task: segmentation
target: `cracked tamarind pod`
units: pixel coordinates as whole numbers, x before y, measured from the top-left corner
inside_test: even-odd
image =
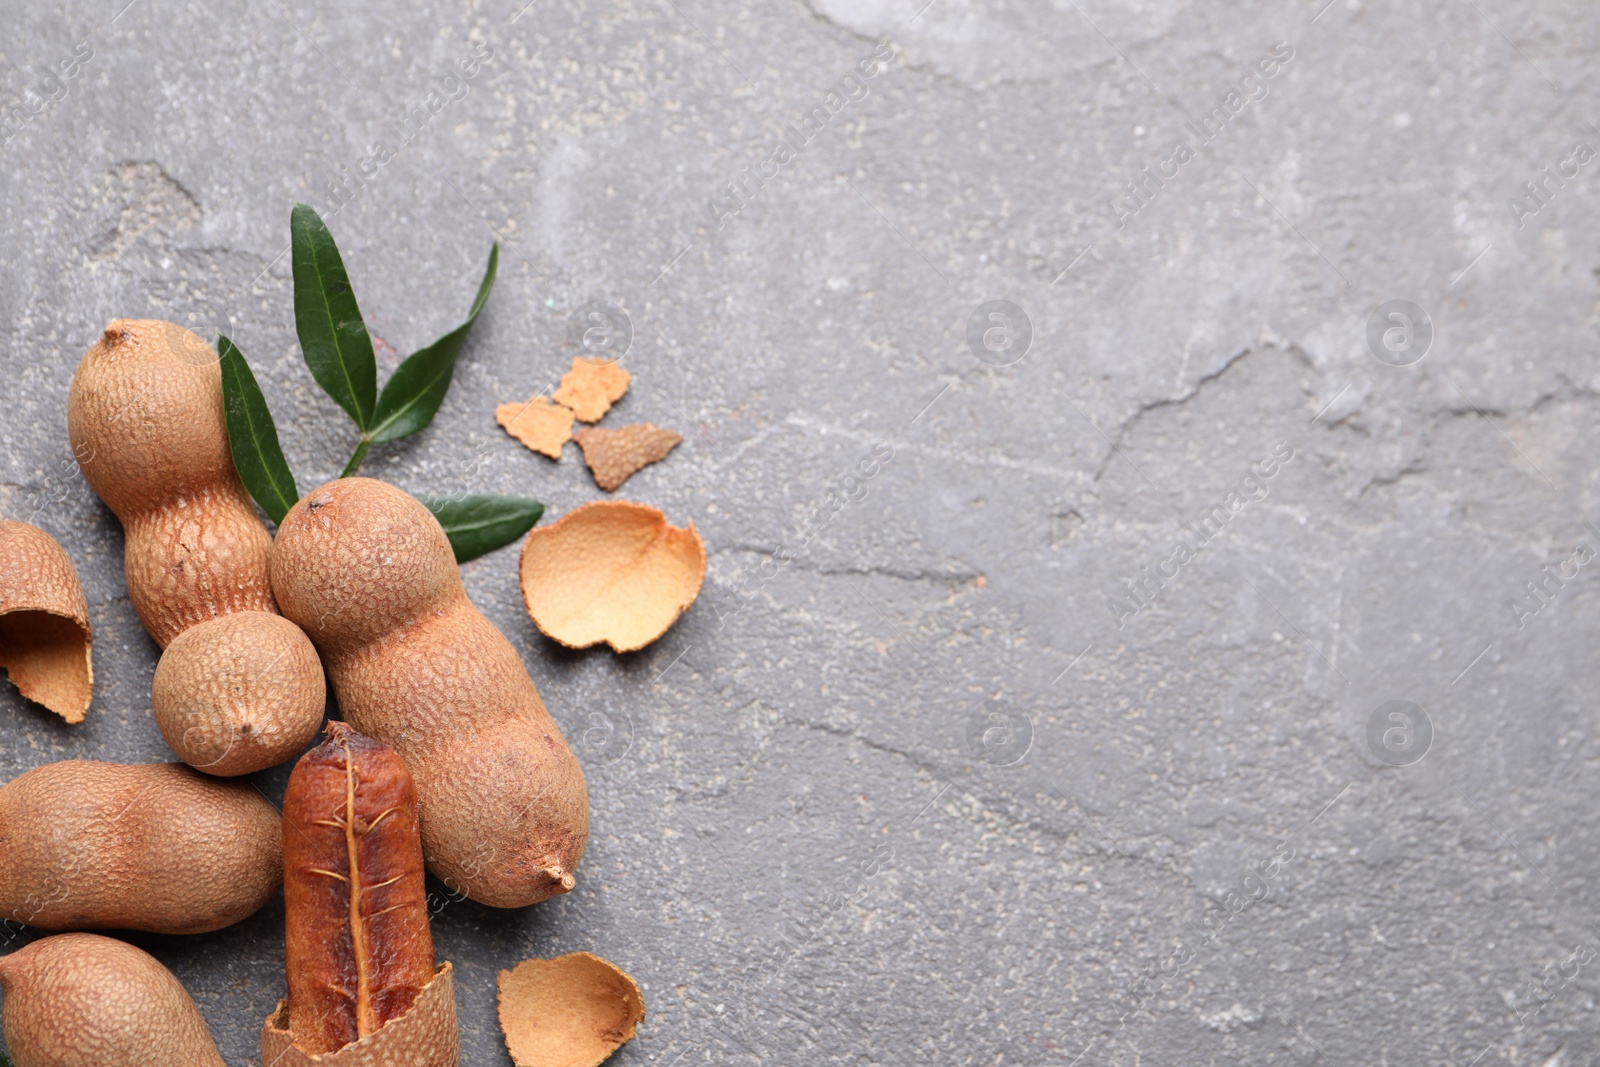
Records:
[[[284,802],[287,998],[263,1031],[263,1062],[289,1067],[302,1063],[405,1063],[427,1067],[457,1063],[457,1027],[449,964],[436,971],[427,905],[415,786],[403,762],[393,750],[338,721],[328,724],[326,741],[302,757],[291,775]]]

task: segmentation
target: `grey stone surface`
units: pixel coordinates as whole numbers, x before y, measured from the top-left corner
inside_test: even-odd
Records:
[[[529,956],[592,949],[644,984],[650,1016],[617,1064],[1584,1064],[1598,1061],[1594,701],[1600,610],[1587,557],[1600,547],[1595,353],[1600,239],[1593,216],[1596,9],[1577,2],[1113,4],[1097,0],[787,0],[774,4],[553,0],[334,10],[298,1],[51,6],[3,0],[0,93],[27,118],[0,135],[0,356],[6,368],[0,508],[60,537],[84,575],[96,629],[97,692],[88,723],[71,729],[4,689],[0,777],[69,756],[146,762],[170,757],[147,711],[156,653],[125,597],[118,523],[72,472],[63,409],[75,362],[112,316],[149,316],[231,333],[260,375],[302,488],[337,474],[353,435],[301,364],[292,326],[286,221],[297,198],[327,210],[387,369],[460,319],[491,240],[503,241],[502,276],[434,427],[372,454],[365,471],[417,492],[502,491],[542,497],[556,516],[598,495],[572,446],[558,465],[524,450],[493,425],[494,405],[546,389],[571,360],[574,309],[601,298],[630,316],[632,389],[607,424],[653,420],[687,442],[621,490],[703,530],[711,556],[702,598],[665,638],[633,656],[556,649],[525,617],[511,547],[462,568],[471,596],[522,652],[589,776],[595,830],[573,894],[518,913],[450,902],[435,920],[439,951],[458,967],[465,1064],[507,1064],[494,1016],[495,972]],[[256,1064],[258,1026],[283,990],[280,903],[238,927],[203,939],[139,938],[193,989],[230,1065]],[[1391,299],[1419,305],[1434,334],[1421,361],[1368,346],[1369,316]],[[968,347],[968,316],[996,298],[1021,307],[1033,330],[1026,355]],[[394,152],[335,214],[327,185],[359,170],[384,141]],[[725,186],[761,169],[787,137],[794,157],[735,201]],[[880,46],[894,59],[831,103],[827,94]],[[469,82],[443,81],[475,48],[493,54]],[[83,41],[93,53],[72,79],[45,80]],[[819,105],[826,120],[805,144],[788,131]],[[1408,721],[1369,720],[1392,699],[1418,706]],[[1217,505],[1215,536],[1175,547]],[[396,124],[417,106],[428,118],[407,140]],[[1277,48],[1275,77],[1244,81]]]

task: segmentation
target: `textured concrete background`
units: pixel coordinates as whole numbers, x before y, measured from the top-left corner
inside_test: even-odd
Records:
[[[72,470],[63,408],[75,363],[112,316],[160,317],[233,336],[258,372],[303,490],[338,473],[354,434],[302,365],[292,327],[287,214],[297,198],[327,211],[387,369],[461,319],[492,239],[503,241],[502,275],[435,426],[414,440],[374,450],[365,471],[417,492],[502,491],[544,498],[553,517],[599,495],[571,445],[559,465],[526,451],[493,425],[493,407],[547,388],[571,360],[577,308],[607,300],[631,321],[632,391],[607,420],[676,427],[687,443],[620,492],[699,526],[711,555],[702,598],[665,638],[636,655],[564,652],[537,634],[521,608],[513,547],[463,567],[470,595],[517,645],[589,775],[595,830],[573,894],[519,913],[448,903],[434,928],[460,979],[465,1064],[507,1064],[494,1016],[495,972],[529,956],[592,949],[644,984],[650,1016],[617,1064],[1590,1064],[1600,1060],[1593,713],[1600,404],[1594,358],[1600,237],[1593,219],[1596,11],[1592,3],[1513,0],[1118,5],[1098,0],[495,1],[444,13],[414,2],[340,14],[300,0],[53,7],[3,0],[0,90],[12,116],[0,154],[0,355],[5,367],[3,510],[56,534],[81,569],[92,607],[98,687],[88,723],[72,729],[4,690],[0,776],[65,757],[170,759],[147,711],[156,652],[125,597],[119,526]],[[259,1024],[283,990],[280,903],[236,928],[201,939],[133,938],[170,964],[195,994],[230,1064],[256,1063]],[[1011,333],[968,344],[968,319],[991,299],[1021,308]],[[1417,305],[1406,341],[1375,308],[1396,299]],[[892,61],[828,98],[875,49]],[[804,143],[789,130],[820,105],[827,121]],[[489,57],[470,81],[445,79],[475,52]]]

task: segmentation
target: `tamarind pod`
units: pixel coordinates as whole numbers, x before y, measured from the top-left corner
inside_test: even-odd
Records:
[[[0,959],[0,990],[5,994],[0,1018],[11,1061],[20,1067],[226,1067],[198,1007],[176,977],[148,953],[124,942],[89,933],[67,933],[41,939]]]
[[[393,750],[340,722],[330,722],[326,741],[301,758],[290,778],[284,802],[286,941],[289,1018],[297,1048],[312,1055],[334,1052],[379,1030],[385,1023],[404,1015],[435,976],[433,941],[429,924],[416,790],[405,764]]]
[[[520,908],[572,890],[589,833],[590,813],[584,774],[512,643],[468,600],[448,537],[438,521],[420,501],[381,480],[354,477],[337,479],[306,495],[281,522],[269,564],[273,587],[285,617],[298,624],[317,647],[342,714],[353,727],[395,748],[414,776],[421,805],[423,844],[429,870],[451,890],[493,907]]]
[[[51,931],[98,929],[136,930],[169,935],[207,933],[238,923],[264,906],[281,885],[281,823],[278,810],[247,782],[212,779],[181,764],[128,765],[69,759],[32,768],[0,789],[0,918]]]

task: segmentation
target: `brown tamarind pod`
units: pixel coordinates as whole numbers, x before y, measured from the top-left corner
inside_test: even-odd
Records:
[[[406,1014],[436,975],[427,904],[416,789],[403,761],[392,749],[339,721],[328,724],[325,741],[301,758],[290,777],[283,806],[285,854],[286,953],[288,985],[288,1025],[298,1050],[313,1055],[334,1052],[376,1034],[385,1024]]]
[[[319,650],[340,710],[353,727],[396,748],[415,778],[421,804],[423,843],[429,870],[452,890],[495,908],[523,907],[572,890],[591,818],[583,770],[545,706],[516,648],[468,599],[448,536],[428,507],[397,487],[366,477],[339,478],[306,495],[281,522],[269,564],[275,593],[286,617],[301,627]]]
[[[132,945],[95,934],[68,933],[42,939],[0,959],[0,990],[5,994],[0,1018],[11,1061],[23,1067],[225,1067],[202,1014],[176,977],[154,958]]]
[[[278,810],[248,782],[213,779],[180,764],[127,765],[70,759],[35,767],[0,788],[0,918],[51,931],[98,929],[135,930],[171,935],[208,933],[238,923],[262,908],[280,887],[281,825]]]

